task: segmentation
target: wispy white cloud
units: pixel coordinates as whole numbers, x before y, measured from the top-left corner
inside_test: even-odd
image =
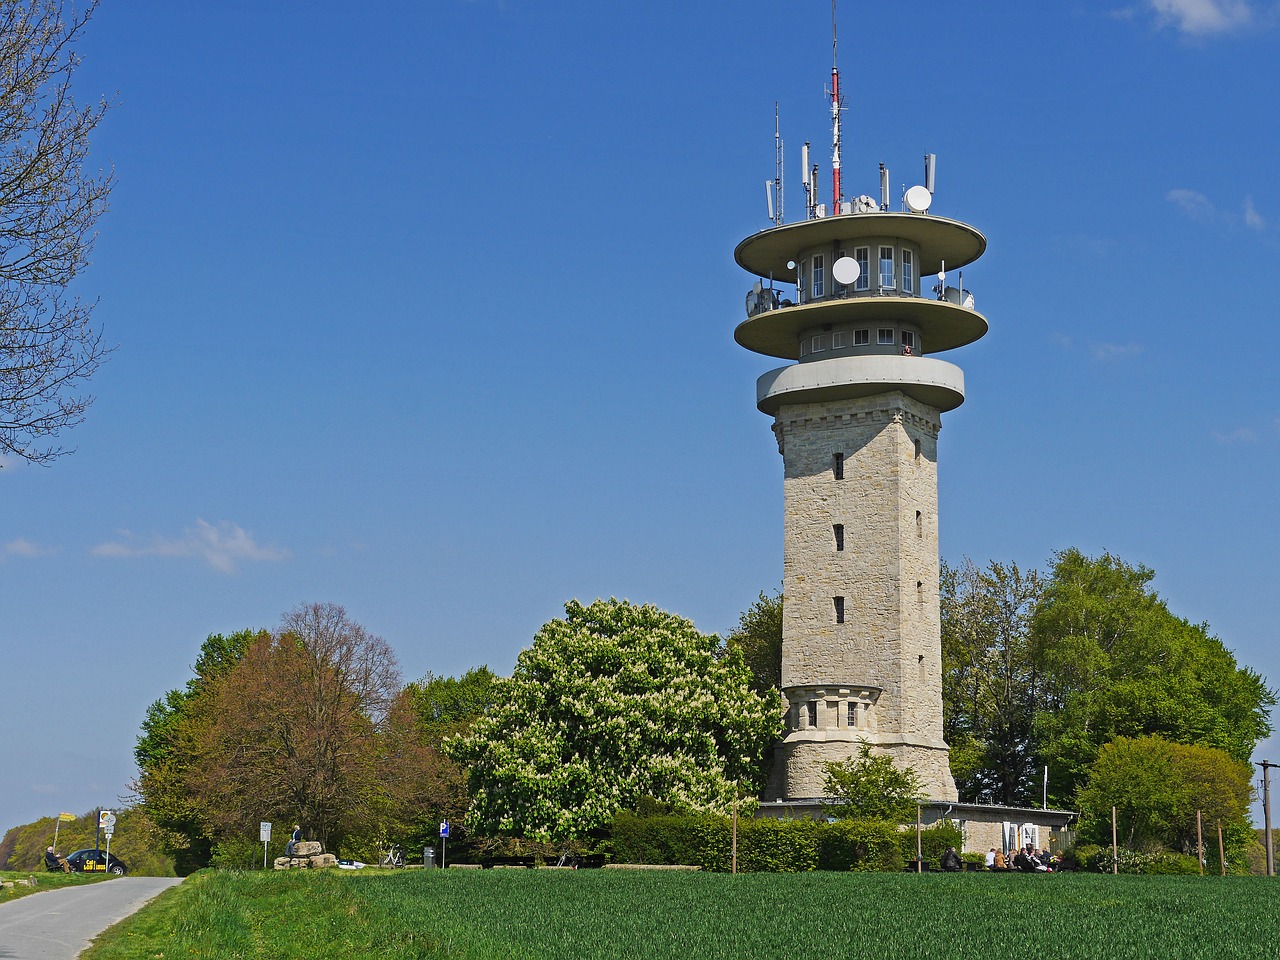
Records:
[[[1245,196],[1238,214],[1231,210],[1218,207],[1211,199],[1204,194],[1194,190],[1182,188],[1178,188],[1167,191],[1165,199],[1174,205],[1192,220],[1203,223],[1213,223],[1236,227],[1242,224],[1255,231],[1262,231],[1267,227],[1267,221],[1257,209],[1251,195]]]
[[[58,552],[56,548],[43,546],[22,538],[18,538],[3,545],[3,552],[8,555],[32,558],[52,555]]]
[[[1238,427],[1233,430],[1226,432],[1212,431],[1212,437],[1221,444],[1230,444],[1253,443],[1257,441],[1257,435],[1253,429],[1246,427]]]
[[[1149,6],[1155,14],[1157,27],[1170,27],[1187,36],[1198,37],[1229,33],[1242,29],[1254,21],[1254,9],[1246,0],[1148,0]]]
[[[202,559],[215,569],[227,573],[235,573],[239,563],[246,561],[279,561],[289,558],[288,550],[272,545],[263,545],[256,542],[252,535],[233,522],[223,521],[216,526],[198,518],[195,526],[185,529],[181,537],[171,538],[157,536],[142,540],[129,531],[121,531],[119,539],[94,546],[90,552],[95,556],[113,558],[127,558],[143,556],[154,556]]]
[[[1139,355],[1143,352],[1144,348],[1141,344],[1132,343],[1124,344],[1119,344],[1103,342],[1089,344],[1089,352],[1093,359],[1102,362],[1112,362]]]
[[[1201,222],[1209,222],[1222,219],[1222,215],[1206,195],[1186,188],[1171,189],[1166,195],[1166,200],[1177,205],[1188,217]]]
[[[1266,221],[1258,211],[1254,205],[1252,195],[1245,197],[1243,214],[1245,225],[1255,230],[1263,230],[1266,226]]]

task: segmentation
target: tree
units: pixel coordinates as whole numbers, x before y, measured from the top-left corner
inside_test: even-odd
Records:
[[[437,746],[450,734],[463,731],[493,705],[493,687],[498,678],[488,667],[483,665],[469,670],[459,678],[438,676],[431,672],[405,688],[405,692],[415,710],[419,725],[427,741]]]
[[[690,621],[648,605],[600,599],[586,607],[574,600],[566,604],[566,617],[546,623],[519,657],[513,675],[494,684],[492,709],[473,724],[469,734],[445,741],[446,754],[468,767],[472,801],[466,822],[475,832],[559,841],[580,837],[607,824],[619,809],[633,809],[645,796],[686,810],[727,812],[741,788],[758,789],[760,753],[780,732],[780,705],[777,693],[763,696],[752,691],[750,674],[736,650],[717,660],[718,637],[700,634]]]
[[[1005,565],[993,562],[981,571],[967,558],[958,569],[943,565],[941,579],[942,653],[943,670],[944,736],[951,748],[950,763],[961,798],[969,802],[1023,805],[1031,800],[1036,745],[1032,737],[1037,681],[1036,666],[1031,655],[1030,617],[1044,587],[1035,570],[1024,574],[1016,564]]]
[[[297,819],[310,835],[328,846],[374,825],[384,811],[378,776],[379,738],[400,685],[395,655],[384,641],[350,619],[343,607],[326,603],[299,606],[284,616],[279,632],[256,638],[214,691],[213,718],[196,747],[200,762],[189,781],[216,833],[248,832],[263,819]]]
[[[781,593],[767,594],[762,591],[749,609],[741,614],[738,627],[725,641],[725,650],[736,650],[740,652],[753,677],[752,684],[757,693],[764,694],[780,689],[781,683],[783,600]]]
[[[1137,738],[1120,737],[1102,747],[1089,771],[1088,780],[1078,795],[1083,834],[1098,843],[1110,843],[1111,808],[1115,806],[1119,838],[1126,848],[1145,851],[1167,849],[1185,853],[1195,852],[1197,833],[1197,810],[1210,833],[1220,821],[1227,837],[1236,846],[1249,839],[1248,806],[1252,797],[1252,767],[1215,748],[1172,743],[1154,735]]]
[[[1059,802],[1071,802],[1103,745],[1119,737],[1158,735],[1170,741],[1219,748],[1240,762],[1248,762],[1256,743],[1272,732],[1267,713],[1277,697],[1257,672],[1241,667],[1205,624],[1195,625],[1173,615],[1150,586],[1155,573],[1145,566],[1132,566],[1109,554],[1090,559],[1072,548],[1058,554],[1042,597],[1036,604],[1031,624],[1032,652],[1039,678],[1035,734],[1040,759],[1050,767],[1051,795]]]
[[[923,799],[923,785],[912,767],[899,767],[890,756],[872,753],[868,744],[862,742],[857,754],[843,761],[828,762],[825,766],[824,792],[833,800],[824,806],[824,812],[838,819],[876,820],[899,824],[914,821],[917,805]]]
[[[214,687],[233,669],[251,643],[266,632],[245,630],[226,636],[215,634],[208,636],[193,667],[194,675],[183,689],[171,690],[148,707],[134,753],[139,772],[133,788],[143,801],[148,820],[160,831],[162,846],[174,856],[177,870],[183,875],[208,864],[214,839],[201,797],[192,790],[190,780],[202,762],[197,749],[215,716],[212,704]]]
[[[47,441],[82,421],[92,398],[78,391],[108,355],[100,331],[91,325],[92,306],[67,293],[70,283],[89,262],[98,218],[105,211],[114,175],[88,172],[89,138],[109,107],[105,100],[88,107],[77,106],[70,88],[79,59],[73,48],[97,6],[90,0],[77,12],[60,0],[6,0],[0,4],[0,449],[35,463],[48,463],[67,451]]]

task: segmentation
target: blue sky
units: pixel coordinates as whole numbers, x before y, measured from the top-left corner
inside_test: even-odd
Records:
[[[95,143],[95,159],[120,179],[81,285],[117,351],[92,384],[98,402],[67,441],[78,450],[46,470],[7,460],[0,472],[0,667],[9,735],[0,740],[0,828],[49,814],[115,804],[133,773],[132,747],[147,704],[184,680],[206,634],[273,625],[300,602],[334,601],[396,648],[406,680],[486,663],[501,673],[566,599],[617,596],[661,605],[718,632],[781,577],[781,458],[754,400],[754,378],[777,363],[733,344],[751,278],[732,262],[733,245],[767,223],[763,183],[773,175],[774,101],[786,143],[789,220],[802,216],[799,149],[806,138],[825,156],[831,13],[825,0],[704,4],[501,1],[201,3],[106,2],[80,45],[79,95],[117,100]],[[992,329],[984,340],[944,357],[966,369],[967,403],[944,417],[939,470],[943,557],[1041,566],[1068,545],[1154,567],[1157,588],[1178,615],[1208,623],[1242,661],[1280,684],[1273,622],[1280,413],[1274,365],[1280,342],[1273,286],[1280,243],[1276,108],[1280,30],[1274,2],[1151,0],[1130,4],[918,3],[908,9],[843,0],[839,13],[846,194],[878,193],[877,163],[889,165],[894,188],[920,181],[922,154],[938,154],[936,213],[971,222],[989,237],[989,252],[964,275]]]

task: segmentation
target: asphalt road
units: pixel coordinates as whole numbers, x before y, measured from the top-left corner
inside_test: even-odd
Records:
[[[73,960],[102,931],[137,910],[168,887],[182,881],[174,878],[122,877],[88,885],[41,892],[0,905],[0,960]]]

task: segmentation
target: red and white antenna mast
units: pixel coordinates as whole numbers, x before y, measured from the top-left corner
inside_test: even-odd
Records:
[[[833,152],[832,159],[833,181],[833,214],[839,214],[841,210],[842,193],[841,184],[841,160],[840,115],[843,109],[839,92],[839,75],[836,56],[836,0],[832,0],[832,11],[833,61],[831,87],[831,108],[833,135]]]

